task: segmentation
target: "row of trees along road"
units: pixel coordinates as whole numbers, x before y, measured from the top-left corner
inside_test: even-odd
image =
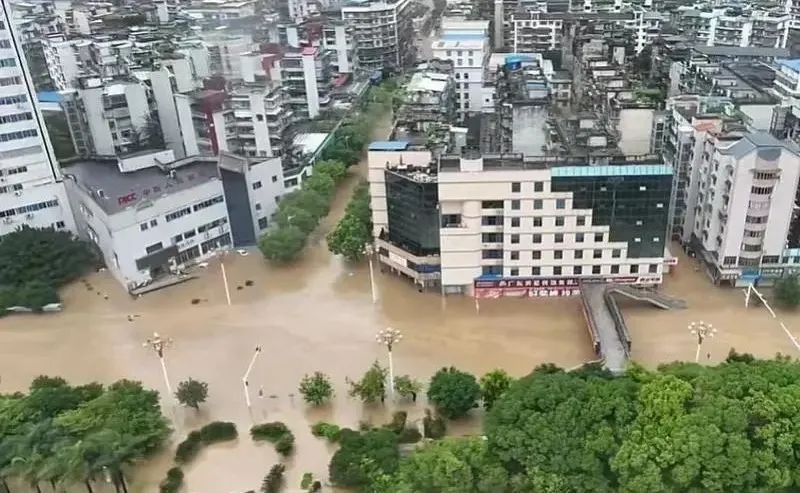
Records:
[[[312,176],[304,179],[300,190],[288,194],[281,199],[274,220],[276,224],[259,240],[259,246],[265,258],[276,263],[286,263],[296,260],[302,252],[309,235],[328,212],[336,187],[347,176],[347,168],[352,165],[358,163],[379,119],[391,109],[397,94],[397,86],[391,81],[371,88],[358,108],[340,125],[321,156],[322,160],[314,164]],[[360,233],[363,221],[348,220]],[[369,217],[369,201],[367,192],[365,209]],[[359,244],[359,249],[363,249],[364,241]],[[356,216],[361,220],[363,213]],[[367,232],[371,234],[371,225]]]
[[[96,256],[88,244],[77,239],[69,232],[51,229],[36,229],[25,226],[0,238],[0,316],[5,313],[7,308],[14,306],[24,306],[38,311],[42,306],[60,301],[57,288],[78,278],[96,261]]]
[[[93,493],[93,483],[109,477],[118,492],[127,493],[126,473],[135,462],[149,457],[163,446],[171,431],[160,410],[157,391],[145,390],[139,382],[121,380],[107,387],[95,383],[73,387],[60,378],[41,376],[32,381],[28,394],[18,393],[0,396],[0,483],[5,488],[4,493],[13,491],[8,484],[12,480],[30,485],[25,491],[34,490],[41,493],[41,483],[49,483],[53,490],[66,488],[81,483],[89,493]]]
[[[552,365],[541,366],[528,376],[513,382],[493,403],[484,423],[485,438],[449,438],[423,446],[404,459],[387,453],[385,444],[379,444],[383,455],[392,460],[366,460],[361,470],[369,479],[363,490],[372,493],[413,493],[425,491],[461,493],[731,493],[787,493],[800,491],[800,381],[800,363],[781,356],[767,361],[732,352],[724,363],[712,368],[691,363],[672,363],[651,371],[634,365],[624,376],[615,377],[593,365],[569,373]]]

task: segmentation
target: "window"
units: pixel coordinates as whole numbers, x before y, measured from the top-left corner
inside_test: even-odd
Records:
[[[543,207],[543,201],[540,199],[535,199],[533,202],[533,209],[538,210],[542,209]]]
[[[593,250],[593,257],[594,259],[598,259],[602,258],[602,250],[598,249],[594,249],[596,250]]]
[[[490,201],[482,201],[482,209],[502,209],[503,207],[503,202],[501,201],[492,200]]]
[[[540,275],[541,271],[541,268],[539,267],[532,267],[531,271],[531,275],[533,276],[537,276]]]
[[[586,217],[584,216],[577,216],[576,219],[576,225],[579,226],[585,226],[586,224]]]
[[[537,250],[533,250],[535,251],[532,251],[532,259],[535,260],[540,260],[541,258],[541,251]]]
[[[174,220],[189,214],[191,213],[191,209],[187,207],[176,211],[175,211],[166,215],[165,218],[167,222],[170,222]]]
[[[602,233],[595,233],[594,236],[594,242],[599,243],[599,242],[603,242],[604,236],[604,234]]]
[[[57,221],[56,224],[56,229],[61,229],[65,227],[65,222],[63,221]]]
[[[543,182],[534,182],[534,192],[543,192]]]
[[[564,235],[561,233],[556,233],[554,236],[554,242],[557,243],[563,243],[564,239]]]
[[[501,276],[502,274],[502,266],[482,266],[482,275]]]
[[[521,191],[521,183],[519,182],[512,182],[511,185],[511,191],[517,193]]]
[[[27,95],[14,95],[12,96],[0,97],[0,105],[15,104],[24,103],[28,101]]]
[[[277,182],[278,177],[276,176],[278,175],[273,175],[271,178],[271,179],[273,183]]]
[[[612,249],[612,258],[620,258],[621,256],[621,250],[619,249]]]
[[[592,266],[592,274],[596,275],[601,273],[601,266],[597,265],[593,265],[595,266]]]
[[[636,264],[632,265],[630,265],[630,273],[633,274],[638,273],[639,269],[639,266]]]
[[[152,219],[150,222],[150,227],[156,227],[158,224],[158,220],[156,219]]]
[[[777,264],[779,260],[779,256],[766,255],[762,257],[762,263],[765,264]]]
[[[655,274],[658,273],[658,264],[650,264],[648,268],[649,273]]]
[[[516,227],[514,228],[520,227],[520,218],[518,217],[515,217],[511,218],[511,227]]]
[[[482,233],[482,242],[485,243],[499,243],[503,241],[502,238],[502,234],[498,233]]]
[[[255,210],[258,211],[262,210],[262,206],[261,203],[256,203],[255,206]]]
[[[482,258],[485,259],[502,259],[503,255],[503,251],[498,249],[494,249],[490,250],[482,250]]]
[[[535,243],[541,243],[542,241],[542,236],[539,234],[533,234],[532,237],[532,242]]]
[[[736,256],[725,256],[724,259],[723,264],[726,265],[734,265],[736,264],[737,258]]]
[[[510,254],[510,260],[519,260],[519,252],[517,251],[511,251]]]
[[[563,259],[563,251],[561,250],[555,250],[553,251],[554,259],[559,260]]]
[[[147,254],[151,254],[158,251],[162,249],[163,247],[161,242],[157,242],[159,243],[156,243],[146,247],[146,252]]]
[[[610,273],[613,274],[618,274],[620,269],[619,270],[619,265],[611,265]]]
[[[193,206],[193,210],[196,212],[203,209],[211,206],[218,203],[222,203],[224,199],[222,195],[219,195],[204,201]]]
[[[583,243],[583,233],[575,233],[575,243]]]
[[[260,114],[257,114],[256,117],[258,122],[263,122],[264,120],[264,115]]]
[[[262,184],[261,181],[257,181],[252,184],[252,189],[255,190],[262,188]]]
[[[140,231],[146,231],[148,228],[148,223],[146,222],[139,224],[140,228]]]
[[[565,223],[565,220],[563,216],[557,216],[555,219],[555,226],[558,227],[563,227]]]
[[[583,257],[583,250],[575,250],[574,253],[574,258],[577,259],[582,259]]]
[[[556,199],[556,209],[565,209],[566,207],[566,199]]]
[[[519,234],[512,234],[510,238],[510,242],[513,244],[519,244],[520,239]]]
[[[553,269],[553,275],[562,275],[562,267],[560,266],[554,266]]]
[[[29,129],[20,131],[0,134],[0,142],[23,139],[31,137],[35,137],[38,135],[38,131],[34,129]]]
[[[265,217],[261,217],[263,218],[259,218],[258,223],[259,229],[266,229],[268,226],[268,219]]]
[[[660,237],[656,237],[658,236],[655,237],[654,236],[652,241],[655,243],[659,243],[660,241]]]
[[[751,188],[751,193],[757,195],[767,195],[771,193],[772,189],[772,187],[758,187],[754,186],[752,187]]]
[[[173,244],[177,244],[182,241],[183,237],[184,236],[180,234],[178,235],[177,235],[172,238],[172,242]]]
[[[519,269],[517,268],[511,268],[510,271],[510,276],[519,276]]]
[[[470,79],[469,78],[469,73],[467,72],[466,71],[463,75],[464,80]]]
[[[573,267],[573,274],[576,275],[581,275],[582,273],[582,266],[578,265]]]
[[[519,210],[520,208],[520,201],[518,200],[512,200],[511,203],[511,209],[514,210]]]
[[[31,112],[23,112],[21,113],[17,113],[0,116],[0,124],[16,122],[21,121],[32,120],[33,116]]]
[[[481,219],[481,224],[484,226],[501,226],[503,222],[503,216],[483,216]]]
[[[0,78],[0,86],[21,85],[22,83],[21,77],[17,76],[13,76],[9,77],[6,77]]]
[[[13,67],[17,65],[17,61],[16,58],[3,58],[5,59],[0,59],[0,67]]]
[[[533,227],[541,227],[542,225],[542,218],[540,217],[534,217],[533,220]]]

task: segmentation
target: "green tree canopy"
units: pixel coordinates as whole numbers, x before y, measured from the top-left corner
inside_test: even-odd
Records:
[[[307,235],[313,231],[317,226],[319,222],[319,218],[307,210],[293,205],[289,205],[279,208],[275,216],[275,220],[279,226],[285,228],[290,226],[294,226]]]
[[[186,406],[198,409],[200,404],[206,401],[208,394],[208,384],[204,382],[199,381],[189,378],[188,380],[179,382],[175,396],[180,403]]]
[[[371,403],[384,400],[385,396],[385,386],[388,375],[388,370],[380,365],[376,359],[365,373],[360,380],[356,381],[347,380],[350,387],[349,395],[353,397],[357,397],[366,403]]]
[[[459,370],[453,367],[440,369],[432,378],[427,393],[428,399],[436,408],[439,413],[450,419],[462,417],[477,405],[481,392],[480,387],[474,375]]]
[[[340,434],[340,448],[334,453],[329,466],[330,479],[336,486],[351,487],[361,487],[369,483],[371,477],[381,474],[393,474],[397,468],[399,460],[399,453],[397,443],[397,435],[388,429],[376,429],[359,433],[353,432]]]
[[[335,393],[329,377],[321,372],[317,371],[310,375],[305,375],[301,381],[299,387],[299,391],[307,403],[316,406],[322,405],[331,399]]]
[[[304,246],[307,235],[299,228],[295,226],[273,228],[268,232],[259,240],[259,248],[264,256],[269,260],[281,263],[287,263],[293,261],[298,257]]]
[[[314,170],[314,174],[322,174],[331,177],[336,183],[340,183],[347,175],[347,166],[340,161],[332,160],[322,160],[315,163],[313,168]]]
[[[497,369],[487,373],[480,379],[481,393],[484,405],[487,409],[491,409],[495,401],[499,399],[508,389],[514,380],[502,369]]]
[[[334,193],[336,184],[334,178],[324,173],[315,173],[304,179],[302,183],[303,190],[309,190],[317,193],[328,201],[330,201]]]

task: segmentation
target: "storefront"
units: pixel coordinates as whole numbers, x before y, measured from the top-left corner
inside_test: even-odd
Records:
[[[549,297],[576,296],[580,294],[580,283],[611,283],[635,285],[648,285],[657,284],[662,281],[662,275],[655,275],[635,276],[600,277],[592,277],[578,278],[574,277],[534,278],[517,278],[509,279],[499,278],[493,279],[479,278],[474,281],[474,297],[484,299],[489,298],[512,297]]]

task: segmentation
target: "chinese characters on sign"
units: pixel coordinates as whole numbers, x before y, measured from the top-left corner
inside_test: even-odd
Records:
[[[474,296],[478,298],[523,297],[545,297],[572,296],[580,294],[580,283],[587,283],[648,284],[661,283],[661,275],[655,276],[643,276],[580,278],[537,278],[531,279],[527,278],[513,279],[480,279],[474,281]]]

